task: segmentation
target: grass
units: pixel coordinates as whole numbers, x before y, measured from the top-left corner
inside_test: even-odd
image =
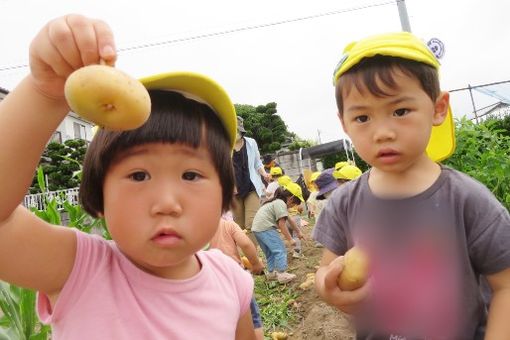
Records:
[[[265,277],[261,276],[255,276],[255,296],[260,309],[265,335],[268,336],[274,331],[286,331],[290,322],[296,317],[291,307],[298,294],[289,286],[280,284],[274,281],[266,281]]]

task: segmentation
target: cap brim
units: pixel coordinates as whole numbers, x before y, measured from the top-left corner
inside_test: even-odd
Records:
[[[330,183],[325,187],[319,190],[317,196],[321,196],[337,188],[338,186],[338,184],[335,178],[335,182],[332,182]]]
[[[206,76],[197,73],[189,72],[170,72],[150,76],[140,79],[141,83],[149,90],[153,89],[170,90],[179,92],[190,95],[190,97],[208,105],[215,111],[222,122],[229,136],[230,143],[233,148],[236,139],[237,121],[235,109],[227,93],[218,83]]]
[[[447,115],[444,121],[441,125],[432,127],[431,135],[426,151],[428,156],[433,160],[437,162],[441,161],[447,158],[452,155],[455,150],[455,134],[453,117],[452,112],[449,106]]]

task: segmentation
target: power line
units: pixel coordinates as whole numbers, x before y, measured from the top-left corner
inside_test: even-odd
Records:
[[[216,37],[236,33],[259,29],[292,23],[320,18],[350,12],[388,5],[393,5],[404,0],[392,0],[383,2],[364,5],[338,10],[315,14],[302,17],[288,19],[272,22],[235,28],[216,32],[205,33],[193,36],[178,38],[156,42],[136,45],[117,49],[118,53],[126,52],[143,49],[161,46],[184,42]],[[29,66],[28,64],[22,64],[18,65],[0,67],[0,72],[9,71],[25,68]]]

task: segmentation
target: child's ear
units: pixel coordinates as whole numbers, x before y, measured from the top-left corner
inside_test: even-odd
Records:
[[[441,92],[435,102],[434,109],[433,124],[434,126],[438,126],[442,124],[446,117],[448,112],[449,106],[449,93],[447,92]]]

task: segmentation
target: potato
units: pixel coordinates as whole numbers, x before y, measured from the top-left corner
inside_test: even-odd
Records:
[[[241,259],[243,264],[246,269],[251,270],[252,268],[252,264],[251,264],[246,256],[242,256]]]
[[[353,247],[345,253],[344,258],[344,268],[339,276],[337,281],[338,285],[341,290],[350,291],[360,288],[367,281],[369,272],[369,259],[367,254],[358,247]]]
[[[66,99],[71,109],[77,114],[101,127],[112,130],[131,130],[139,127],[149,118],[151,103],[148,92],[141,82],[113,67],[105,65],[88,65],[73,72],[66,81],[64,90]]]

